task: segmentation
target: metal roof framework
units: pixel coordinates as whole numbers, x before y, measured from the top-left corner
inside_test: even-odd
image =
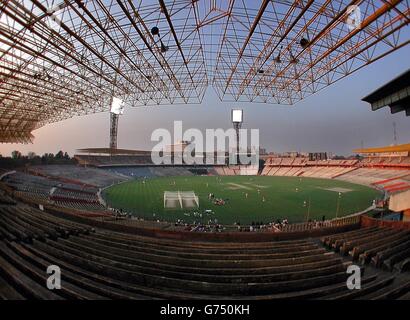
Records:
[[[46,124],[79,115],[108,111],[113,96],[121,98],[130,106],[201,103],[208,85],[212,85],[222,101],[244,101],[291,105],[361,68],[408,44],[410,40],[409,22],[410,12],[409,1],[390,0],[372,1],[308,0],[304,1],[268,0],[255,1],[247,0],[8,0],[0,3],[0,142],[32,142],[31,131]],[[346,22],[351,16],[350,6],[358,6],[362,18],[360,28],[349,28]]]

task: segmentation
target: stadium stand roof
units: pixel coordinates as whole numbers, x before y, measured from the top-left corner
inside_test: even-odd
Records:
[[[403,144],[391,146],[378,147],[361,149],[357,149],[353,150],[354,152],[361,153],[380,153],[399,152],[410,152],[410,143],[408,144]]]
[[[114,148],[116,149],[110,148],[84,148],[82,149],[77,149],[78,154],[79,153],[86,154],[94,154],[115,155],[147,155],[151,156],[151,151],[136,150],[122,149]]]
[[[32,142],[31,132],[45,124],[84,114],[109,111],[113,97],[123,100],[126,106],[137,106],[202,102],[207,86],[212,85],[221,100],[247,101],[280,104],[293,104],[361,68],[408,44],[410,8],[407,1],[303,1],[272,0],[254,1],[116,0],[70,0],[57,2],[50,0],[8,0],[0,3],[0,142]],[[359,4],[360,11],[352,10],[352,4]]]
[[[367,96],[361,99],[371,104],[372,111],[374,111],[386,106],[389,106],[392,114],[403,111],[405,112],[407,116],[410,116],[410,69],[405,72],[397,77]]]

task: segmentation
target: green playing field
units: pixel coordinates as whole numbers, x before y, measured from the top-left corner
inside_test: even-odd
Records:
[[[290,222],[303,222],[308,215],[310,219],[320,219],[324,216],[328,219],[349,214],[363,210],[372,204],[372,200],[381,197],[380,192],[371,188],[336,180],[325,179],[290,177],[250,176],[187,176],[185,177],[165,177],[130,181],[110,187],[102,193],[107,203],[114,208],[120,208],[139,217],[172,221],[182,219],[187,222],[199,221],[206,222],[212,219],[217,219],[218,223],[229,224],[236,222],[243,224],[248,224],[252,222],[270,222],[279,219],[287,218]],[[200,207],[196,209],[164,209],[164,191],[194,191],[199,198]],[[224,199],[225,205],[218,205],[208,199],[210,192],[214,194],[215,198]],[[204,214],[205,210],[212,210],[213,214]]]

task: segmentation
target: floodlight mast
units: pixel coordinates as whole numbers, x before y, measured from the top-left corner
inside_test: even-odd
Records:
[[[236,132],[236,164],[240,164],[239,149],[239,131],[241,128],[243,120],[243,110],[241,109],[232,109],[231,115],[233,126]]]
[[[118,125],[119,119],[119,115],[123,112],[121,104],[122,104],[122,101],[114,96],[115,87],[117,83],[117,81],[118,73],[115,73],[113,86],[111,92],[111,101],[110,124],[110,146],[109,144],[110,150],[118,149],[117,148]],[[122,55],[119,56],[117,68],[119,69],[121,65]]]
[[[118,126],[119,114],[118,114],[111,112],[110,115],[110,149],[117,149],[117,140]]]
[[[117,139],[118,127],[119,117],[122,113],[123,115],[124,108],[123,101],[120,99],[116,97],[112,97],[111,100],[110,124],[110,148],[112,149],[116,149],[117,147]]]

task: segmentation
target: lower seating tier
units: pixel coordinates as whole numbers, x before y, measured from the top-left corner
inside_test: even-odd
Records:
[[[344,233],[334,234],[324,237],[321,242],[313,238],[280,241],[248,242],[221,242],[187,241],[113,232],[102,228],[95,229],[84,223],[80,223],[31,208],[16,205],[0,208],[0,299],[92,299],[255,299],[395,299],[406,297],[410,289],[410,279],[405,273],[406,246],[410,240],[409,231],[377,227],[363,228]],[[362,290],[349,290],[345,284],[349,275],[346,271],[354,259],[361,260]],[[49,275],[45,272],[50,264],[61,268],[62,286],[61,290],[48,290],[45,285]],[[374,268],[370,262],[377,257],[378,265],[385,264],[389,259],[393,267],[392,272]],[[333,250],[349,253],[352,257],[336,254]],[[402,270],[396,269],[399,263]]]

